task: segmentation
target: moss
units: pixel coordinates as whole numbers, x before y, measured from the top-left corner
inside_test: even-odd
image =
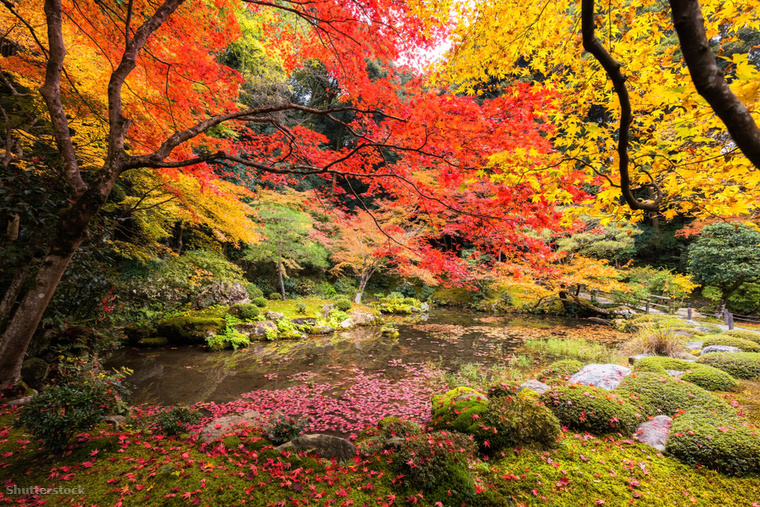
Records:
[[[737,389],[739,383],[729,374],[716,368],[706,365],[696,365],[700,367],[684,373],[681,377],[682,380],[689,382],[710,391],[733,391]]]
[[[747,340],[760,344],[760,333],[746,330],[741,330],[735,329],[733,330],[729,330],[722,333],[724,335]]]
[[[162,347],[168,345],[169,341],[166,337],[151,337],[149,338],[145,338],[140,340],[137,345],[141,347]]]
[[[226,327],[226,321],[222,318],[201,316],[200,315],[181,315],[165,319],[159,322],[157,328],[159,334],[166,337],[173,344],[205,344],[208,336],[222,334]]]
[[[718,325],[710,322],[699,322],[699,327],[703,327],[706,328],[708,333],[720,333],[722,332],[722,328]]]
[[[495,398],[490,401],[487,409],[478,422],[478,430],[473,434],[481,447],[481,451],[487,454],[492,454],[507,448],[523,445],[545,448],[555,447],[561,434],[560,422],[554,414],[538,400],[532,397],[512,396],[507,395]]]
[[[760,377],[760,353],[712,353],[701,356],[697,361],[700,364],[706,364],[727,372],[736,378],[752,380]]]
[[[541,395],[541,400],[557,417],[562,425],[582,431],[598,434],[618,433],[631,434],[641,421],[634,407],[623,398],[610,391],[586,386],[572,385],[552,388]]]
[[[431,424],[434,429],[442,429],[458,431],[462,433],[474,434],[478,429],[478,418],[487,410],[488,401],[485,395],[467,387],[459,387],[441,395],[433,395],[432,400],[432,417]],[[456,400],[465,395],[466,399]]]
[[[745,352],[760,352],[760,342],[757,342],[749,340],[728,335],[713,335],[705,338],[702,345],[703,348],[713,345],[718,345],[734,347],[738,348]]]
[[[582,369],[583,365],[580,361],[569,359],[554,362],[538,374],[538,380],[542,382],[549,383],[563,382]]]
[[[694,362],[663,356],[653,356],[642,358],[635,363],[635,370],[642,372],[649,372],[665,374],[667,370],[685,371],[695,367],[695,363]]]
[[[666,445],[667,452],[684,462],[717,470],[727,475],[738,476],[760,473],[760,431],[739,418],[715,413],[702,409],[696,409],[674,418],[671,424],[670,437]]]
[[[721,399],[698,386],[664,374],[645,372],[636,372],[624,378],[614,392],[636,406],[639,413],[646,416],[666,415],[671,416],[680,410],[684,411],[698,407],[705,407],[725,414],[735,414],[735,410]]]
[[[378,429],[380,430],[381,434],[387,437],[404,437],[418,435],[422,432],[422,429],[414,422],[404,420],[400,418],[391,416],[383,419],[378,423]]]
[[[232,306],[229,310],[229,314],[234,316],[245,321],[249,321],[253,320],[261,314],[261,311],[258,306],[252,303],[245,303],[243,304],[237,304]]]

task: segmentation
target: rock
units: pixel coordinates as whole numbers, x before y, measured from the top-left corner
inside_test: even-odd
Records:
[[[131,324],[124,326],[123,331],[127,337],[129,343],[133,345],[139,343],[143,339],[151,337],[156,335],[156,330],[154,327],[147,325],[142,325]]]
[[[31,358],[24,361],[21,368],[21,378],[29,387],[37,388],[41,386],[43,380],[47,377],[49,370],[49,364],[41,358]]]
[[[420,309],[414,306],[410,306],[409,309],[412,313],[420,313]]]
[[[168,338],[164,337],[150,337],[146,338],[143,338],[136,344],[141,347],[159,347],[168,346],[169,342]]]
[[[299,331],[295,329],[279,333],[279,338],[282,339],[296,340],[303,339],[307,338],[307,336]]]
[[[277,325],[275,322],[267,320],[267,321],[256,322],[255,327],[252,336],[259,338],[267,338],[267,332],[274,332],[276,336],[278,330]]]
[[[7,405],[12,406],[22,406],[28,403],[32,400],[32,396],[27,396],[19,398],[18,398],[11,400],[7,402]]]
[[[592,364],[586,366],[579,372],[568,379],[568,384],[582,384],[610,390],[618,386],[624,377],[631,373],[631,369],[613,364]]]
[[[295,439],[276,448],[277,451],[283,452],[288,450],[299,451],[313,451],[321,457],[327,459],[347,460],[353,458],[356,453],[356,447],[345,439],[333,436],[321,434],[301,435]]]
[[[316,325],[317,320],[314,318],[309,318],[299,317],[301,318],[297,318],[291,319],[291,322],[296,325],[303,326],[312,326]]]
[[[193,302],[194,309],[203,309],[215,305],[219,305],[230,306],[250,302],[248,292],[245,286],[238,282],[233,283],[225,282],[216,282],[205,289],[197,296]]]
[[[703,342],[690,342],[685,345],[685,347],[689,350],[700,350],[702,347]]]
[[[696,331],[708,334],[712,332],[709,328],[702,326],[698,326],[694,328],[695,330]]]
[[[199,439],[202,443],[206,443],[214,441],[226,434],[233,433],[236,429],[251,426],[259,425],[261,421],[261,414],[255,411],[248,411],[241,414],[222,417],[210,422],[200,433]]]
[[[639,425],[634,435],[634,438],[660,451],[665,451],[665,445],[668,439],[672,418],[664,415],[659,415],[650,420]]]
[[[637,361],[646,357],[652,357],[655,355],[647,353],[643,353],[645,354],[641,354],[633,356],[629,356],[628,360],[629,364],[634,365]]]
[[[704,355],[710,353],[716,353],[720,352],[725,353],[740,353],[744,351],[739,348],[735,347],[720,345],[711,345],[703,348],[700,355]]]
[[[691,337],[694,333],[686,330],[676,330],[673,334],[675,336]]]
[[[255,332],[258,323],[254,322],[255,323],[247,323],[237,324],[233,326],[236,331],[246,336],[251,337],[256,337]]]
[[[525,389],[531,390],[537,392],[538,394],[542,394],[551,388],[550,386],[535,379],[531,379],[521,384],[518,389],[518,393]]]
[[[265,312],[265,316],[268,320],[277,321],[278,321],[284,318],[284,314],[279,312],[269,310]]]
[[[330,314],[334,308],[334,304],[326,304],[321,306],[322,310],[323,310],[323,314],[325,318],[328,318]]]
[[[684,371],[674,370],[665,370],[669,375],[675,377],[675,378],[679,378],[685,373]]]
[[[488,402],[488,399],[487,395],[477,392],[466,392],[461,394],[455,398],[455,401],[460,401],[474,399],[472,400]]]
[[[420,311],[423,312],[428,312],[430,308],[429,304],[426,302],[420,306]]]
[[[636,315],[636,311],[632,310],[631,308],[625,307],[619,307],[615,309],[614,308],[613,313],[616,315],[620,315],[626,317],[631,317]]]
[[[378,319],[376,315],[369,313],[356,310],[349,314],[352,321],[358,326],[370,326],[376,324]]]
[[[336,330],[332,327],[328,326],[314,326],[311,330],[312,335],[313,334],[329,334],[334,332]]]
[[[222,318],[193,315],[189,315],[180,315],[159,321],[157,328],[159,336],[164,336],[168,339],[170,343],[183,345],[192,344],[206,344],[206,339],[210,336],[223,333],[226,326],[226,321]]]
[[[126,421],[126,417],[119,415],[108,415],[103,418],[104,422],[111,425],[116,429],[119,429],[122,424]]]
[[[355,325],[354,326],[354,321],[350,318],[343,320],[339,325],[339,329],[352,329]]]

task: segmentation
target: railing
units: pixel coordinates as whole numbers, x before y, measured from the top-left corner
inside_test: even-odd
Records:
[[[626,304],[631,307],[649,314],[651,310],[657,310],[667,314],[676,314],[681,308],[681,302],[683,301],[676,298],[649,294],[644,298],[634,298],[633,302],[627,302]],[[591,292],[591,297],[596,297],[602,295],[611,299],[615,298],[615,295],[604,291],[595,290]],[[692,316],[692,310],[689,302],[687,309],[689,320]]]
[[[723,315],[724,321],[730,330],[734,329],[734,321],[747,324],[756,325],[760,326],[760,317],[756,316],[734,314],[724,309]]]

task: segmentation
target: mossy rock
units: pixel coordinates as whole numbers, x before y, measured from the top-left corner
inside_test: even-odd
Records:
[[[124,326],[123,331],[127,337],[129,345],[136,345],[143,339],[155,336],[157,331],[155,327],[148,325],[131,324]]]
[[[570,378],[574,374],[579,372],[583,367],[583,363],[576,360],[568,359],[554,362],[538,374],[538,380],[545,383],[550,383],[563,382]]]
[[[164,336],[173,344],[206,344],[207,337],[214,335],[223,334],[226,327],[226,321],[222,318],[188,315],[185,316],[178,316],[165,319],[159,322],[157,328],[159,335]]]
[[[138,346],[143,347],[151,348],[152,347],[163,347],[169,345],[169,340],[165,337],[151,337],[145,338],[140,340],[137,344]]]
[[[718,345],[734,347],[741,349],[744,352],[760,352],[760,342],[757,342],[729,335],[712,335],[705,338],[702,345],[703,348],[713,345]]]
[[[724,371],[718,369],[711,366],[698,364],[696,368],[685,372],[680,378],[685,381],[689,382],[710,391],[733,391],[737,389],[738,383],[731,375]]]
[[[735,329],[722,332],[721,334],[724,335],[747,340],[760,344],[760,333],[746,330],[739,330]]]
[[[728,414],[735,414],[735,409],[716,396],[698,386],[664,374],[647,372],[635,372],[625,378],[615,390],[615,393],[637,407],[637,411],[644,416],[675,415],[679,410],[686,411],[693,408],[703,407],[718,412]]]
[[[608,390],[579,385],[571,385],[552,388],[541,395],[540,400],[555,414],[562,425],[579,430],[601,435],[613,433],[631,434],[643,419],[637,415],[635,407],[623,398]]]
[[[508,395],[498,397],[490,400],[487,410],[480,418],[478,422],[478,429],[474,434],[476,440],[479,444],[483,453],[490,454],[509,448],[520,446],[526,446],[542,448],[550,448],[555,446],[562,432],[560,422],[553,412],[549,409],[535,397],[528,397]]]
[[[488,408],[488,400],[486,396],[473,389],[466,387],[459,387],[444,394],[432,396],[432,417],[431,424],[434,429],[440,429],[451,430],[474,435],[478,428],[478,419]]]
[[[713,469],[732,476],[741,476],[760,473],[760,431],[738,417],[715,413],[702,409],[695,409],[672,419],[670,430],[670,436],[666,445],[666,451],[683,462]]]
[[[760,377],[760,353],[712,353],[701,356],[696,363],[709,365],[724,371],[736,378],[751,380]]]

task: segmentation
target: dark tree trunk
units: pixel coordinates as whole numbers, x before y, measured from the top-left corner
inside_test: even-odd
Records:
[[[0,329],[2,329],[3,325],[11,316],[15,304],[29,275],[29,260],[24,260],[16,269],[16,271],[9,287],[0,302]]]

